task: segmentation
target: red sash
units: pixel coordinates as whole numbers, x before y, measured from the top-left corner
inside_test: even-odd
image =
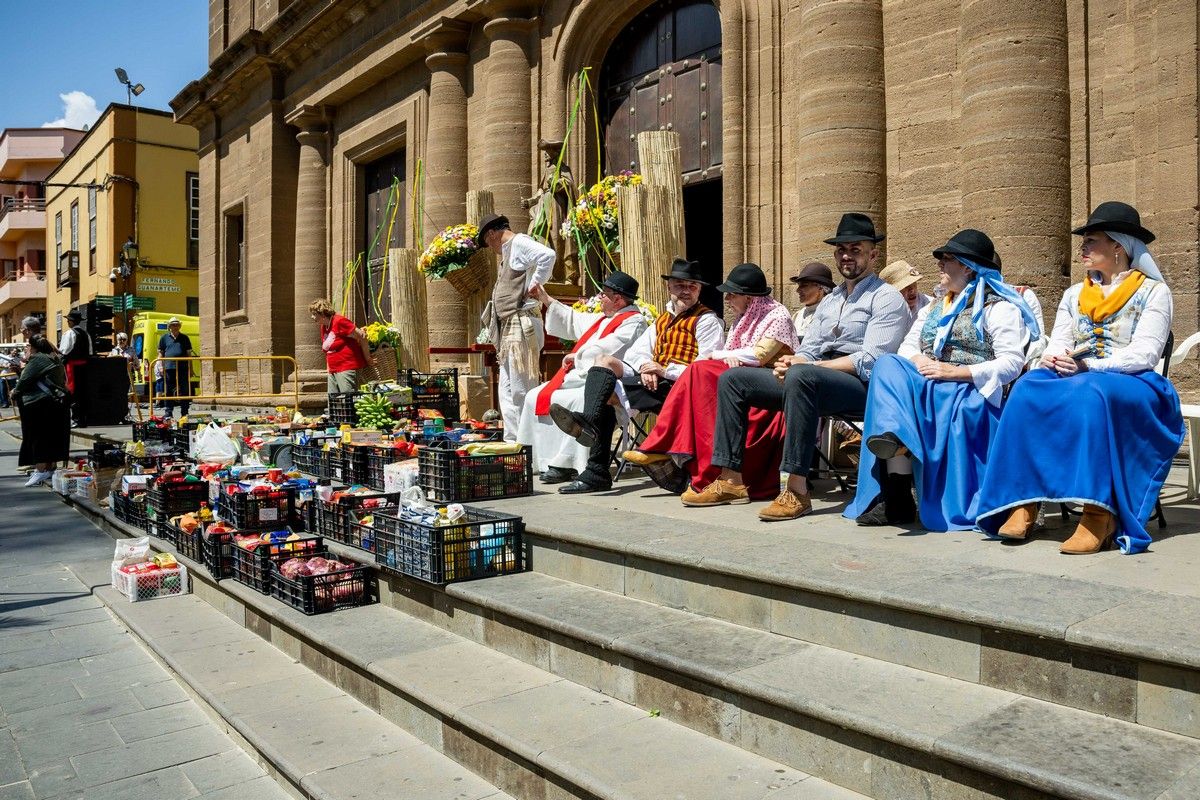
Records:
[[[552,394],[562,386],[566,376],[570,370],[564,364],[556,373],[543,387],[538,394],[535,406],[535,413],[539,416],[549,415]],[[611,335],[626,319],[640,312],[636,311],[627,311],[619,314],[610,320],[601,334],[601,338]],[[573,355],[600,329],[600,326],[607,321],[602,317],[582,335],[571,351]]]

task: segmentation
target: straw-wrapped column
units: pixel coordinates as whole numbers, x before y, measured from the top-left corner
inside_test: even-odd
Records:
[[[410,248],[394,248],[388,250],[391,297],[391,318],[400,333],[401,341],[398,353],[401,367],[415,369],[422,372],[429,372],[429,341],[426,319],[428,315],[427,282],[417,269],[420,251]]]

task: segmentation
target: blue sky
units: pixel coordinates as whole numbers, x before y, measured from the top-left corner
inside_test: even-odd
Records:
[[[11,127],[37,127],[66,118],[76,128],[81,120],[89,122],[111,102],[125,102],[126,93],[113,72],[115,67],[124,67],[133,83],[141,83],[147,88],[134,102],[141,106],[169,110],[169,102],[189,81],[202,76],[207,66],[207,26],[208,0],[71,0],[54,4],[39,0],[0,0],[0,30],[5,31],[5,58],[0,84],[0,129]]]

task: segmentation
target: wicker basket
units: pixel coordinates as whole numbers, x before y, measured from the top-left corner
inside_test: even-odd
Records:
[[[465,266],[447,273],[445,277],[462,297],[467,298],[486,288],[489,278],[490,251],[484,248],[472,255]]]
[[[396,350],[388,346],[381,346],[372,353],[372,361],[359,370],[358,380],[360,384],[379,382],[393,382],[397,380],[399,369],[399,362]]]

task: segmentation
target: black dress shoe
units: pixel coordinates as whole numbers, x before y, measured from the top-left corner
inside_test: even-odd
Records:
[[[611,490],[611,485],[605,486],[600,486],[589,483],[579,479],[577,479],[557,489],[559,494],[581,494],[607,491]]]
[[[558,404],[552,404],[549,411],[549,415],[559,429],[574,439],[583,447],[590,448],[596,441],[595,429],[584,415],[578,412],[572,411]]]
[[[562,468],[550,466],[539,476],[542,483],[547,484],[555,484],[562,483],[576,479],[578,475],[577,471],[573,469]]]
[[[908,452],[904,445],[894,433],[890,432],[869,437],[866,443],[867,449],[878,458],[886,460]]]

